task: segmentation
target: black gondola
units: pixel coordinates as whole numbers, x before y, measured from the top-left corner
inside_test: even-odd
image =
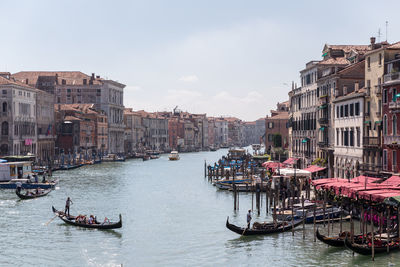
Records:
[[[22,194],[17,190],[16,189],[16,194],[19,198],[24,199],[31,199],[45,196],[50,193],[52,189],[46,189],[48,190],[44,190],[38,194],[34,194],[30,195]]]
[[[344,242],[346,247],[359,254],[366,255],[372,255],[372,248],[373,247],[368,244],[363,244],[351,243],[351,241],[347,238],[346,237]],[[378,254],[380,253],[387,252],[387,247],[386,243],[381,243],[383,244],[375,244],[374,247],[374,254]],[[389,251],[396,249],[398,250],[399,248],[399,243],[397,242],[393,242],[393,243],[389,245]]]
[[[344,247],[345,245],[344,240],[345,242],[346,236],[350,236],[350,232],[343,232],[342,235],[341,235],[334,237],[330,237],[323,235],[320,233],[318,228],[317,227],[316,235],[317,239],[326,244],[331,246],[338,247]],[[357,244],[361,244],[362,242],[362,235],[355,235],[354,238],[354,242]],[[369,232],[367,235],[370,234]]]
[[[292,222],[290,221],[284,221],[278,222],[276,228],[274,224],[275,223],[269,223],[262,229],[249,229],[237,226],[229,223],[229,218],[228,216],[226,223],[226,227],[230,230],[238,234],[247,236],[248,235],[262,235],[276,233],[280,232],[284,232],[292,229]],[[295,227],[301,224],[303,220],[299,219],[300,220],[294,220],[293,225]]]
[[[115,223],[101,223],[91,224],[81,223],[75,222],[75,216],[67,216],[64,212],[56,210],[52,205],[52,209],[55,214],[62,220],[66,223],[74,226],[78,226],[87,228],[104,229],[114,229],[121,228],[122,226],[122,217],[120,213],[119,217],[119,221]]]

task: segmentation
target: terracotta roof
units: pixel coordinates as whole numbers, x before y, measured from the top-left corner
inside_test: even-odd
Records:
[[[99,112],[94,108],[94,104],[55,104],[55,109],[56,111],[60,110],[64,110],[81,112],[85,114],[98,114]]]
[[[317,64],[322,65],[346,65],[350,64],[350,61],[343,57],[339,57],[335,58],[330,58],[326,60],[321,61]]]
[[[400,42],[395,42],[397,43],[394,43],[388,46],[387,48],[392,49],[400,49]]]
[[[270,119],[289,119],[289,113],[287,112],[281,112],[277,113],[277,114],[266,118],[267,120]]]
[[[0,84],[3,85],[16,85],[27,88],[33,90],[37,90],[37,89],[26,84],[16,81],[12,78],[8,79],[1,76],[0,77]]]
[[[348,53],[352,51],[353,50],[359,52],[365,52],[371,49],[369,45],[331,45],[327,44],[327,47],[336,50],[342,50],[346,53]]]
[[[28,79],[28,83],[35,86],[39,77],[57,77],[59,86],[64,79],[67,85],[83,85],[83,80],[86,79],[89,85],[89,81],[92,77],[83,73],[79,71],[22,71],[11,75],[16,79],[21,82],[26,83],[26,79]],[[95,78],[92,83],[98,85],[102,84],[103,79],[99,78]]]

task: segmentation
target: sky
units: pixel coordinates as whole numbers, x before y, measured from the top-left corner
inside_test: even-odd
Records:
[[[299,83],[299,72],[308,61],[321,59],[323,44],[369,44],[370,36],[377,36],[381,29],[381,41],[386,39],[385,21],[388,21],[388,42],[400,41],[400,1],[387,1],[380,3],[373,1],[316,1],[280,1],[192,0],[98,1],[6,0],[1,3],[0,71],[16,72],[34,70],[78,70],[88,74],[95,73],[105,78],[116,80],[126,85],[124,92],[124,105],[135,110],[158,111],[171,111],[176,105],[181,110],[193,113],[206,113],[210,116],[234,116],[247,121],[252,121],[266,116],[280,102],[287,100],[292,81]]]

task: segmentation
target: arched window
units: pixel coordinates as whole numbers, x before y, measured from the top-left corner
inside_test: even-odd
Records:
[[[2,106],[2,110],[3,112],[7,112],[7,102],[3,102]]]
[[[395,114],[392,119],[392,134],[393,136],[397,135],[397,117]]]
[[[386,135],[387,135],[387,116],[385,113],[383,120],[383,134]]]
[[[8,135],[8,122],[6,121],[2,123],[1,127],[1,131],[2,135]]]

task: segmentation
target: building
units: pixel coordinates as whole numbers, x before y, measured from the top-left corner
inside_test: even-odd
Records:
[[[0,143],[0,155],[26,155],[29,153],[36,154],[37,144],[37,137],[36,108],[35,109],[37,89],[25,84],[20,83],[11,77],[10,73],[0,73],[1,107],[1,114],[0,127],[1,136]]]
[[[113,153],[124,153],[124,135],[125,127],[123,121],[123,113],[124,109],[123,102],[123,90],[125,85],[115,81],[101,78],[93,73],[91,76],[85,74],[79,71],[56,71],[52,72],[38,71],[22,71],[12,75],[17,81],[44,91],[53,94],[55,104],[94,104],[96,109],[104,111],[107,116],[108,128],[108,152]]]
[[[214,132],[214,141],[216,146],[227,146],[228,144],[228,122],[222,118],[215,118],[214,125],[215,125]]]
[[[399,152],[400,148],[400,129],[399,125],[400,113],[399,115],[400,107],[400,51],[397,49],[400,48],[400,43],[397,43],[385,49],[384,57],[385,63],[382,90],[382,104],[383,126],[383,172],[387,174],[399,174],[400,158],[399,160],[400,154]]]
[[[36,97],[36,111],[37,133],[37,145],[36,158],[37,162],[41,163],[45,163],[49,164],[54,159],[55,153],[55,142],[56,138],[55,131],[55,122],[54,103],[54,99],[53,95],[45,92],[41,90],[37,90]]]
[[[60,154],[84,155],[85,159],[92,158],[94,155],[102,153],[107,150],[107,137],[108,129],[107,118],[103,111],[97,111],[94,106],[94,104],[55,104],[56,122],[56,128],[57,138],[56,145]]]
[[[265,146],[267,150],[271,150],[273,148],[281,147],[288,150],[289,144],[289,101],[277,104],[277,110],[271,110],[271,115],[269,116],[267,115],[265,119]]]
[[[385,71],[385,67],[391,66],[389,62],[395,59],[396,55],[400,53],[400,44],[397,43],[390,45],[386,42],[376,44],[374,36],[371,39],[371,51],[366,53],[365,76],[365,83],[368,90],[366,97],[366,107],[368,112],[366,114],[366,121],[369,121],[370,123],[365,124],[364,131],[364,163],[362,167],[364,174],[374,176],[379,176],[382,170],[382,122],[383,118],[382,113],[383,109],[386,113],[386,118],[390,117],[388,106],[389,102],[388,94],[390,90],[390,86],[385,91],[381,88],[384,83],[388,85],[391,84],[391,71]],[[386,106],[382,106],[383,96],[385,97]],[[384,77],[385,72],[387,76]],[[389,169],[383,168],[387,171]]]
[[[333,101],[334,109],[335,111],[333,116],[335,129],[334,130],[335,135],[334,142],[334,176],[329,177],[353,178],[360,175],[360,167],[363,163],[363,142],[364,108],[364,101],[367,89],[362,89],[360,90],[356,87],[354,91],[347,93],[345,85],[344,92],[338,94]],[[328,141],[324,139],[323,141]]]

